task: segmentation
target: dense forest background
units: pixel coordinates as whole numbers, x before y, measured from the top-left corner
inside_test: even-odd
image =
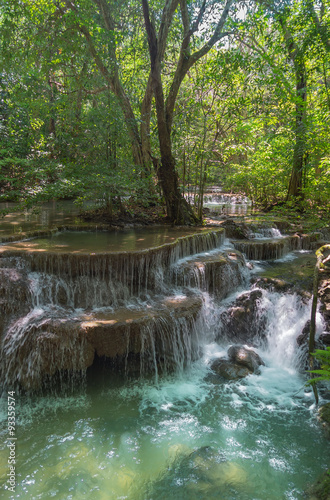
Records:
[[[257,1],[217,0],[58,0],[1,0],[0,21],[1,30],[0,77],[0,201],[19,201],[27,205],[54,198],[69,198],[101,200],[110,208],[128,196],[145,205],[163,204],[168,218],[177,223],[196,222],[202,218],[202,196],[195,196],[193,209],[183,196],[190,190],[201,194],[209,184],[221,185],[224,191],[245,193],[253,203],[268,209],[275,206],[295,207],[324,216],[330,211],[330,0],[261,0]]]

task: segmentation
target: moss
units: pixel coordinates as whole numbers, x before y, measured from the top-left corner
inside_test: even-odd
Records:
[[[330,428],[330,403],[328,403],[324,405],[319,409],[319,417],[322,422],[322,423]]]
[[[318,500],[329,500],[330,498],[330,469],[328,469],[320,476],[316,482],[310,489],[308,493],[314,498]]]
[[[316,259],[314,254],[304,253],[298,255],[295,260],[291,261],[277,262],[279,261],[272,262],[272,265],[265,268],[263,272],[258,274],[263,278],[270,281],[274,280],[278,282],[282,282],[283,286],[286,285],[288,289],[291,289],[297,292],[305,291],[311,293],[313,285],[313,278]]]

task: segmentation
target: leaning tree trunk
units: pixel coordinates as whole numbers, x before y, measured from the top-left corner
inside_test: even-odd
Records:
[[[151,66],[151,79],[155,102],[157,118],[157,124],[159,144],[161,160],[158,165],[157,174],[165,200],[166,205],[167,215],[171,222],[176,225],[195,224],[199,221],[192,209],[181,193],[179,187],[178,175],[175,166],[175,160],[172,153],[171,134],[171,125],[166,114],[166,108],[161,73],[161,69],[162,51],[158,40],[156,34],[155,28],[150,18],[148,0],[142,0],[143,11],[148,39],[149,50]],[[164,16],[163,30],[167,29],[170,23],[171,17],[167,18],[165,10],[163,11]],[[175,2],[169,2],[169,11],[174,8]]]

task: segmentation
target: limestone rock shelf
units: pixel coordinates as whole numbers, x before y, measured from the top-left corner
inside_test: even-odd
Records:
[[[172,281],[178,286],[195,287],[212,293],[220,299],[224,298],[236,288],[242,285],[246,268],[246,263],[244,258],[240,252],[227,250],[220,253],[204,255],[190,258],[183,262],[178,264],[172,268]]]
[[[0,245],[0,275],[7,282],[0,287],[0,304],[4,319],[0,325],[2,342],[1,346],[0,373],[4,386],[16,386],[31,390],[39,389],[45,382],[66,372],[74,374],[85,373],[87,368],[93,364],[95,358],[104,357],[126,373],[137,372],[141,374],[164,372],[182,367],[198,356],[197,326],[203,301],[201,291],[187,292],[187,285],[173,295],[172,268],[180,259],[212,251],[220,247],[224,239],[224,230],[192,230],[186,228],[181,231],[182,237],[177,230],[166,230],[162,236],[171,240],[161,245],[134,251],[99,251],[95,242],[95,252],[87,252],[85,244],[78,250],[69,251],[65,243],[65,232],[55,243],[62,242],[58,251],[49,251],[36,239]],[[88,237],[92,246],[95,233],[79,233],[73,240]],[[158,241],[154,228],[149,234],[145,234],[146,241]]]
[[[297,234],[280,238],[272,238],[246,240],[231,240],[235,248],[246,255],[249,260],[273,260],[282,258],[291,251],[303,249],[306,250],[315,250],[322,244],[321,239],[321,233],[314,233],[309,235],[303,235]]]
[[[170,370],[179,363],[183,365],[188,361],[198,356],[198,339],[196,324],[202,305],[202,298],[198,296],[181,296],[166,297],[154,306],[138,310],[121,309],[110,312],[69,315],[51,317],[51,311],[42,312],[35,310],[24,318],[23,323],[19,320],[16,328],[11,329],[4,340],[3,347],[4,361],[1,365],[1,377],[8,382],[15,380],[24,388],[28,390],[40,388],[45,380],[64,370],[75,372],[84,371],[93,363],[95,355],[107,358],[128,374],[137,368],[143,374]],[[133,367],[127,362],[134,358]],[[19,328],[26,325],[29,328]]]

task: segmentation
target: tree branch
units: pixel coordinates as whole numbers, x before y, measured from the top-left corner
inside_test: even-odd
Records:
[[[234,33],[228,32],[223,32],[222,30],[228,17],[229,11],[235,0],[227,0],[222,14],[213,34],[210,39],[201,49],[190,55],[188,49],[190,41],[190,33],[192,34],[194,29],[196,29],[203,16],[205,8],[205,0],[202,5],[198,17],[191,30],[183,40],[181,46],[179,59],[172,83],[170,89],[166,102],[166,120],[170,131],[172,125],[174,108],[179,89],[184,78],[191,67],[202,57],[208,53],[211,49],[220,39]]]
[[[190,22],[188,10],[187,5],[187,1],[185,0],[181,0],[180,3],[180,7],[181,15],[183,26],[183,34],[184,38],[187,36],[190,30]]]
[[[155,28],[150,18],[149,4],[147,0],[142,0],[142,5],[145,24],[147,35],[149,50],[151,66],[151,71],[153,71],[155,67],[156,62],[158,55],[158,45],[156,33]]]
[[[94,45],[92,37],[87,27],[77,19],[76,26],[77,30],[81,32],[84,36],[89,50],[100,72],[117,98],[124,116],[129,136],[131,140],[132,150],[134,160],[137,165],[143,166],[143,161],[141,147],[141,141],[135,116],[129,100],[121,84],[118,73],[117,65],[115,64],[110,72],[99,55]],[[74,12],[79,16],[79,11],[75,4],[70,0],[65,0],[66,7]],[[99,0],[103,6],[108,6],[103,0]]]

